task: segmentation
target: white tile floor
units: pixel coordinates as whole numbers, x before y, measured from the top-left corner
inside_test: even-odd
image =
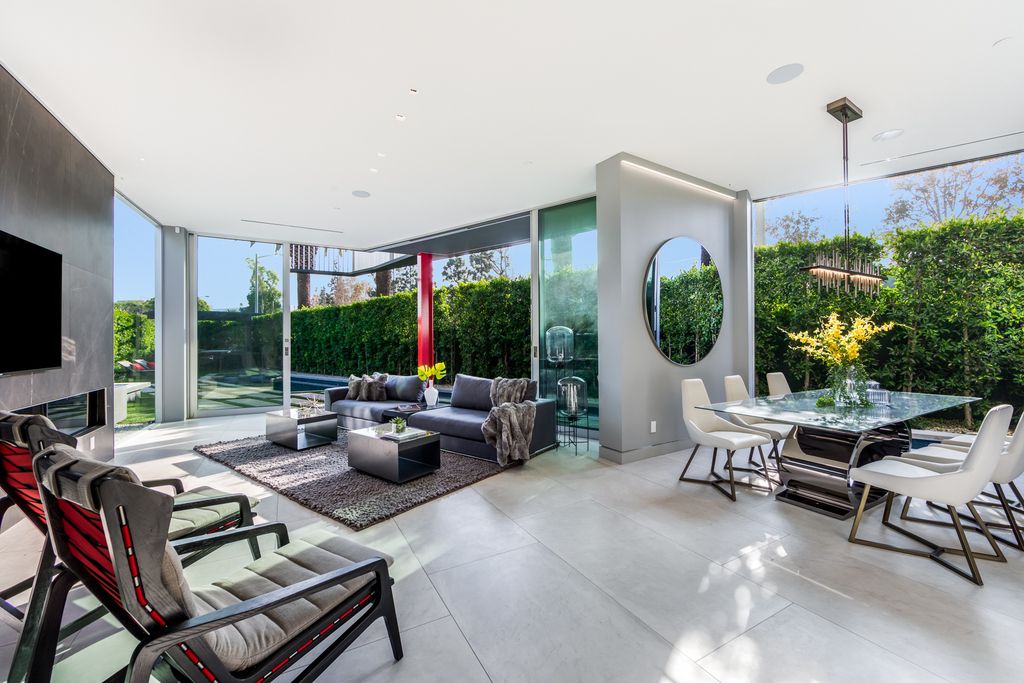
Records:
[[[1008,564],[980,563],[987,586],[979,589],[926,560],[847,544],[848,525],[743,490],[735,504],[709,488],[678,482],[683,452],[616,467],[587,455],[558,450],[356,534],[190,451],[194,444],[262,433],[261,415],[193,421],[118,436],[117,462],[130,465],[144,478],[179,476],[189,485],[204,484],[257,495],[261,518],[286,522],[295,537],[318,525],[334,528],[395,557],[396,598],[406,658],[393,663],[382,624],[372,628],[321,677],[325,681],[624,681],[644,683],[695,681],[1021,681],[1024,659],[1024,554],[1007,549]],[[62,645],[54,681],[98,681],[122,666],[133,643],[109,621],[98,623]],[[0,586],[32,571],[39,536],[26,522],[10,521],[0,536]],[[215,553],[188,570],[191,582],[209,580],[245,562],[245,546]],[[6,671],[17,634],[0,625],[0,671]],[[865,523],[864,533],[882,536],[877,508]],[[78,594],[76,610],[88,605],[88,598]],[[928,527],[924,533],[942,536],[946,530]],[[706,472],[706,461],[693,466]]]

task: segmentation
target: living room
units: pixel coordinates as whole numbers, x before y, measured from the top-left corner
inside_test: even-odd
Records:
[[[0,669],[12,681],[704,681],[1017,680],[1024,656],[1002,644],[1024,634],[1024,428],[1024,134],[1020,124],[1024,10],[1007,0],[937,12],[924,2],[850,7],[679,3],[616,8],[574,2],[542,7],[288,5],[60,3],[7,7],[0,37],[0,281],[11,300],[0,355]]]

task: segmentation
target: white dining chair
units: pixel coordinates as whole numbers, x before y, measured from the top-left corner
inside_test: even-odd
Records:
[[[996,535],[998,540],[1019,550],[1024,550],[1024,532],[1016,515],[1024,515],[1024,498],[1014,481],[1024,474],[1024,417],[1018,421],[1011,439],[1006,444],[991,477],[991,483],[996,491],[994,496],[983,491],[981,497],[994,497],[997,503],[990,503],[981,499],[973,501],[977,505],[993,506],[1001,509],[1006,518],[1006,524],[987,522],[990,527],[1010,530],[1015,538],[1011,542]],[[975,434],[965,449],[960,443],[949,445],[949,440],[940,444],[911,450],[903,455],[902,459],[939,472],[953,471],[963,463],[977,439]],[[912,499],[907,497],[900,516],[904,520],[947,525],[947,523],[909,515],[910,503]],[[1009,487],[1017,500],[1018,508],[1011,504],[1004,488]]]
[[[768,392],[770,396],[780,396],[793,393],[785,374],[781,372],[771,372],[766,374],[768,387]]]
[[[770,421],[764,418],[753,416],[730,415],[733,421],[742,426],[749,428],[766,436],[771,440],[772,448],[768,455],[768,459],[775,459],[778,464],[779,443],[791,436],[795,428],[793,425]],[[751,398],[744,381],[740,375],[729,375],[724,379],[726,401],[743,401]],[[751,456],[748,460],[748,464],[755,464]]]
[[[711,403],[702,379],[685,379],[681,381],[683,419],[688,435],[695,445],[679,479],[681,481],[710,485],[734,501],[736,500],[736,485],[769,492],[773,491],[771,479],[767,477],[768,466],[761,446],[768,444],[770,439],[762,433],[724,419],[712,411],[699,408]],[[686,478],[686,474],[701,446],[713,448],[711,465],[709,471],[709,479]],[[733,466],[733,455],[738,450],[750,449],[752,455],[755,447],[759,452],[763,470],[759,469]],[[735,480],[735,471],[753,473],[767,480],[768,484],[764,486],[752,482]],[[718,449],[726,450],[727,478],[716,472]],[[721,486],[726,483],[730,484],[728,491]]]
[[[1012,408],[1006,404],[991,408],[982,424],[977,438],[962,462],[941,472],[897,457],[888,457],[850,470],[849,478],[864,485],[859,506],[849,534],[849,542],[929,558],[979,586],[983,582],[975,559],[987,559],[1005,562],[1005,556],[973,502],[991,479],[1002,453],[1003,438],[1010,424]],[[945,506],[957,534],[960,549],[941,546],[889,520],[896,494],[927,500]],[[857,534],[872,486],[887,490],[882,524],[929,548],[926,550],[907,548],[860,538]],[[972,550],[956,508],[960,505],[966,505],[977,528],[986,538],[992,549],[991,555]],[[968,568],[967,572],[942,557],[947,553],[964,555]]]

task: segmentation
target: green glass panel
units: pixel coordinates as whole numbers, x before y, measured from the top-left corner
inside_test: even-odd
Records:
[[[596,430],[598,421],[599,389],[597,380],[598,360],[597,237],[596,200],[592,198],[539,211],[539,286],[540,392],[542,397],[555,398],[557,382],[560,378],[574,376],[582,378],[587,386],[589,427]],[[551,347],[546,340],[546,333],[554,327],[567,327],[573,332],[571,359],[566,356],[564,338],[553,332]]]

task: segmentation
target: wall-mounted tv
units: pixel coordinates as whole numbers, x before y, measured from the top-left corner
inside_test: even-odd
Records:
[[[62,353],[62,255],[0,230],[0,295],[2,299],[4,325],[0,329],[0,374],[55,368],[61,367]]]

